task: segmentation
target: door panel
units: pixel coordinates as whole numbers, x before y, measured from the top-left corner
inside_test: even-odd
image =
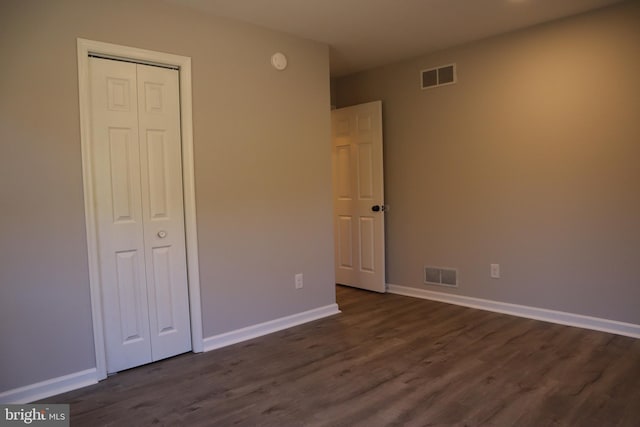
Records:
[[[336,156],[337,158],[335,167],[336,181],[336,195],[341,200],[349,200],[352,198],[351,177],[351,161],[350,148],[347,144],[346,146],[338,146],[336,149]]]
[[[164,131],[152,129],[154,130],[147,130],[146,135],[148,158],[148,171],[149,177],[148,181],[149,201],[149,214],[150,218],[155,219],[167,218],[169,213],[168,206],[167,182],[166,167],[167,144],[168,142]]]
[[[135,142],[136,136],[131,128],[109,128],[108,131],[110,163],[111,188],[111,192],[113,211],[113,223],[129,222],[133,221],[134,202],[133,198],[136,190],[132,186],[132,175],[133,175],[131,159],[133,153],[137,148]]]
[[[374,274],[376,269],[375,252],[375,217],[369,216],[362,216],[358,219],[360,220],[359,235],[360,239],[359,246],[361,271]]]
[[[176,330],[171,284],[172,280],[170,267],[171,263],[171,246],[165,247],[156,247],[152,249],[153,267],[153,275],[155,282],[155,289],[156,301],[155,310],[157,321],[157,330],[160,335]]]
[[[92,154],[95,191],[97,228],[107,366],[108,372],[114,372],[149,362],[151,358],[143,232],[142,197],[140,182],[137,106],[136,75],[136,65],[130,63],[90,58],[92,117]]]
[[[137,341],[143,340],[146,333],[144,327],[146,321],[143,317],[143,312],[139,308],[140,305],[138,287],[140,281],[139,258],[136,250],[116,252],[117,292],[118,297],[121,332],[122,343],[125,344]]]
[[[373,175],[374,173],[373,169],[374,165],[373,161],[372,144],[366,143],[357,143],[358,175],[357,179],[358,189],[358,196],[360,201],[370,201],[374,200],[374,179]]]
[[[332,111],[333,171],[334,201],[334,225],[336,282],[342,284],[385,293],[384,228],[384,210],[372,211],[372,206],[382,206],[384,202],[383,181],[382,125],[381,101],[370,103],[340,109]]]
[[[141,183],[143,190],[142,208],[144,220],[144,240],[147,269],[147,283],[152,354],[155,361],[191,350],[191,342],[185,244],[179,110],[178,71],[169,69],[138,65],[137,71],[139,106],[138,110],[141,162]]]
[[[337,249],[338,267],[343,270],[350,270],[353,268],[352,231],[352,217],[348,216],[339,216],[337,219],[338,222],[337,227]]]

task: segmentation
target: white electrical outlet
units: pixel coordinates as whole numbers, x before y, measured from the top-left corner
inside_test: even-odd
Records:
[[[490,267],[490,277],[493,278],[497,279],[500,278],[500,265],[498,264],[491,264]]]
[[[301,273],[297,273],[299,274],[295,274],[295,287],[296,289],[300,289],[303,288],[303,274]]]

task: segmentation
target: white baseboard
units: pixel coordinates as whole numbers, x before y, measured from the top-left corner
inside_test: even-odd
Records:
[[[204,351],[208,351],[240,342],[305,323],[340,313],[337,303],[325,306],[318,308],[229,332],[204,339]],[[98,383],[98,377],[96,367],[56,378],[6,391],[0,393],[0,404],[25,404],[94,384]]]
[[[640,339],[640,325],[593,317],[570,313],[533,307],[507,303],[440,292],[397,285],[387,284],[387,291],[390,293],[448,303],[468,307],[533,319],[554,323],[616,334]]]
[[[340,313],[340,311],[337,304],[331,304],[326,306],[269,321],[213,336],[204,339],[204,352],[209,351],[251,339],[308,322]]]
[[[23,404],[35,401],[97,383],[97,373],[96,368],[92,368],[86,370],[51,379],[0,393],[0,403],[7,404]]]

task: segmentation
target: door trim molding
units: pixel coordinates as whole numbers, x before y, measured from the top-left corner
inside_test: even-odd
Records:
[[[83,184],[89,272],[97,380],[105,379],[107,375],[98,256],[98,248],[91,155],[91,134],[89,77],[89,53],[149,64],[166,65],[179,68],[180,109],[185,229],[192,347],[192,352],[203,352],[203,341],[197,233],[193,147],[191,61],[188,57],[78,38],[77,43],[79,99]]]

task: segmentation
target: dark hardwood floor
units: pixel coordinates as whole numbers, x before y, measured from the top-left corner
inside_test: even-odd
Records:
[[[200,426],[444,426],[640,426],[640,340],[390,294],[382,295],[338,286],[337,297],[341,314],[207,353],[183,355],[120,373],[98,384],[44,400],[48,403],[71,403],[71,426],[142,426],[153,425]]]

